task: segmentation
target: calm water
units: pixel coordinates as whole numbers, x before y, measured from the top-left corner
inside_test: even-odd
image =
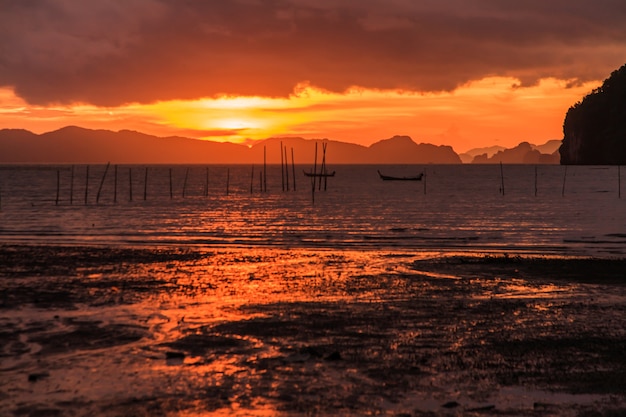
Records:
[[[311,181],[302,174],[311,166],[296,166],[296,192],[291,167],[288,178],[290,191],[283,191],[280,166],[267,167],[267,192],[261,192],[261,167],[239,166],[149,166],[146,179],[146,166],[117,166],[110,166],[105,175],[105,165],[72,166],[0,166],[0,243],[121,244],[158,244],[254,247],[383,249],[453,251],[485,251],[621,257],[626,256],[626,196],[618,197],[618,167],[544,166],[503,166],[504,179],[498,166],[450,165],[404,166],[331,166],[337,176],[328,179],[326,191],[316,189],[313,197]],[[377,169],[388,175],[406,176],[425,170],[425,182],[385,182],[378,179]]]

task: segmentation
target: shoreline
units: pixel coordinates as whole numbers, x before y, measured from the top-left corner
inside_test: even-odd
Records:
[[[17,415],[150,415],[183,416],[209,414],[228,415],[351,415],[376,414],[400,416],[503,415],[615,416],[626,412],[626,397],[622,389],[626,376],[626,287],[622,275],[626,260],[567,259],[485,254],[481,256],[427,252],[283,250],[262,248],[152,248],[0,245],[3,264],[0,274],[0,330],[1,408]]]

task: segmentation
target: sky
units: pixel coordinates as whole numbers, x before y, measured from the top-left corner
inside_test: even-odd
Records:
[[[0,0],[0,128],[24,128],[39,134],[69,125],[98,129],[131,129],[159,136],[179,136],[244,143],[275,136],[327,138],[366,145],[397,135],[410,135],[416,142],[451,145],[457,152],[494,145],[512,147],[523,141],[539,144],[562,137],[562,125],[566,111],[626,62],[626,2],[622,0],[215,0]]]

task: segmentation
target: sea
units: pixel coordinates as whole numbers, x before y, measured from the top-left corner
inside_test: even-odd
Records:
[[[326,169],[335,176],[315,179],[303,175],[313,169],[312,165],[281,166],[277,165],[104,165],[0,165],[0,244],[107,245],[138,246],[187,246],[337,250],[427,251],[619,258],[626,256],[626,184],[626,169],[616,166],[503,165],[329,165]],[[386,175],[403,177],[424,173],[423,181],[382,181],[377,171]]]

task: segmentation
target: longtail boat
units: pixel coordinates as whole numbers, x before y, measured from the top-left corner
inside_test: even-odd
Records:
[[[329,172],[322,172],[318,173],[310,172],[303,171],[305,176],[310,177],[334,177],[335,175],[335,171]]]
[[[399,177],[384,175],[379,171],[377,171],[381,179],[385,181],[421,181],[424,174],[422,173],[417,174],[419,175],[413,176],[407,176]]]

